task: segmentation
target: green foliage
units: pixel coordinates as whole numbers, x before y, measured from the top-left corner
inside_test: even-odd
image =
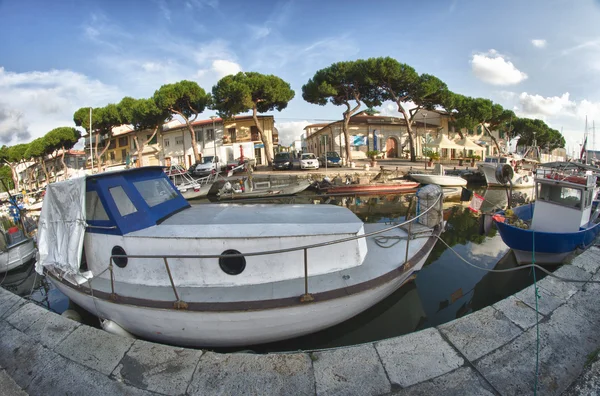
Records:
[[[544,121],[537,119],[520,118],[512,121],[513,129],[513,135],[520,135],[519,145],[533,145],[533,141],[535,137],[537,146],[544,148],[548,147],[551,150],[565,146],[565,139],[559,131],[549,127]]]
[[[373,116],[379,114],[380,112],[376,109],[372,107],[368,107],[368,108],[364,110],[364,113],[370,116]]]
[[[435,161],[440,159],[440,154],[437,152],[431,152],[428,156],[428,157],[431,161]]]
[[[75,125],[79,127],[83,127],[85,130],[89,132],[90,122],[90,107],[82,107],[77,110],[74,114],[73,118]],[[92,112],[92,124],[96,124],[95,123],[94,117],[97,117],[97,113],[95,113],[95,108]]]
[[[366,152],[366,156],[369,158],[374,159],[380,154],[380,151],[376,150],[371,150]]]
[[[246,112],[255,108],[259,113],[263,113],[274,110],[280,111],[286,108],[288,104],[295,96],[295,92],[291,89],[290,84],[278,77],[273,75],[265,75],[255,72],[239,72],[238,74],[225,76],[212,88],[212,98],[213,96],[212,108],[216,110],[221,117],[226,118],[230,118],[237,114]]]
[[[29,143],[27,149],[24,154],[25,159],[42,158],[45,154],[47,149],[47,145],[44,138],[41,137],[36,139]]]
[[[13,176],[10,167],[6,166],[7,165],[3,165],[1,166],[0,167],[0,178],[4,183],[8,189],[13,189],[14,187],[14,183],[12,177]],[[3,187],[0,182],[0,190],[4,191],[4,187]]]
[[[63,148],[67,150],[72,148],[76,144],[80,138],[80,133],[75,128],[71,127],[59,127],[54,129],[47,133],[44,137],[46,148],[47,155],[55,151]]]
[[[6,150],[7,160],[10,163],[16,164],[31,157],[26,157],[26,152],[28,148],[29,144],[22,143],[24,144],[18,144],[10,147]]]
[[[154,94],[153,99],[157,108],[163,111],[168,111],[178,114],[187,118],[194,117],[203,112],[211,100],[209,94],[194,81],[183,80],[176,83],[162,85]]]
[[[122,122],[133,126],[135,130],[153,129],[171,119],[172,113],[168,110],[158,108],[155,101],[152,99],[136,99],[129,97],[124,97],[117,106],[119,111]]]

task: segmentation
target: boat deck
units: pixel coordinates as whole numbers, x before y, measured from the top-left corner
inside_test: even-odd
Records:
[[[367,242],[368,252],[362,265],[336,272],[310,277],[311,262],[308,263],[309,282],[309,293],[325,292],[334,289],[341,289],[366,282],[400,268],[404,262],[406,254],[407,232],[398,228],[383,233],[379,235],[366,238]],[[181,287],[177,288],[181,300],[191,303],[195,302],[204,303],[216,303],[250,301],[259,301],[297,297],[304,295],[304,277],[290,280],[260,284],[240,286],[206,287]],[[132,285],[115,279],[114,285],[116,294],[123,297],[128,297],[158,301],[175,301],[176,299],[172,288],[163,286],[142,286]],[[419,231],[418,235],[412,234],[416,238],[410,240],[408,248],[408,259],[412,257],[424,246],[433,231],[413,225],[413,231]],[[110,280],[103,278],[94,278],[92,282],[93,289],[107,293],[111,292]],[[369,233],[387,228],[389,225],[379,223],[375,224],[364,224],[365,232]],[[178,269],[174,265],[170,271],[175,274]],[[303,262],[298,262],[298,266],[303,266]]]

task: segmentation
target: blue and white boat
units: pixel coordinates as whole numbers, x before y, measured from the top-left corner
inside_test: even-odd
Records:
[[[591,245],[600,231],[600,224],[598,220],[599,210],[597,196],[596,176],[590,171],[571,163],[558,163],[552,168],[538,169],[535,179],[535,188],[536,199],[535,203],[526,204],[498,214],[493,217],[503,241],[514,251],[518,263],[559,264],[571,253],[577,249],[585,249]]]
[[[39,223],[39,260],[35,270],[44,274],[71,300],[110,324],[143,338],[176,345],[210,346],[250,345],[300,336],[332,326],[356,315],[384,299],[413,277],[423,266],[443,229],[442,192],[438,186],[429,186],[418,191],[418,216],[403,224],[365,224],[347,208],[330,205],[261,205],[210,204],[190,206],[160,167],[143,167],[49,184]]]

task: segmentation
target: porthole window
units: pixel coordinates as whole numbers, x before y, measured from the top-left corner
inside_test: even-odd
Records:
[[[243,272],[245,268],[246,264],[245,257],[241,256],[235,257],[219,257],[219,265],[222,270],[226,273],[230,275],[237,275]],[[234,255],[241,254],[239,251],[231,249],[225,251],[220,255]]]
[[[113,257],[113,261],[118,267],[122,268],[126,267],[126,266],[128,262],[128,258],[126,257]],[[126,253],[124,249],[120,246],[114,246],[110,254],[114,256],[119,255],[126,255]]]

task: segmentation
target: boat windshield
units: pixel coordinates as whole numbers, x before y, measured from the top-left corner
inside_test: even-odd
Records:
[[[150,179],[133,182],[133,184],[147,204],[151,207],[153,207],[162,203],[168,201],[177,197],[177,193],[166,179],[162,178],[156,178],[154,179]]]
[[[579,189],[569,187],[545,184],[539,183],[538,196],[540,200],[545,201],[552,202],[560,205],[578,209],[581,208],[582,198],[582,191]]]

